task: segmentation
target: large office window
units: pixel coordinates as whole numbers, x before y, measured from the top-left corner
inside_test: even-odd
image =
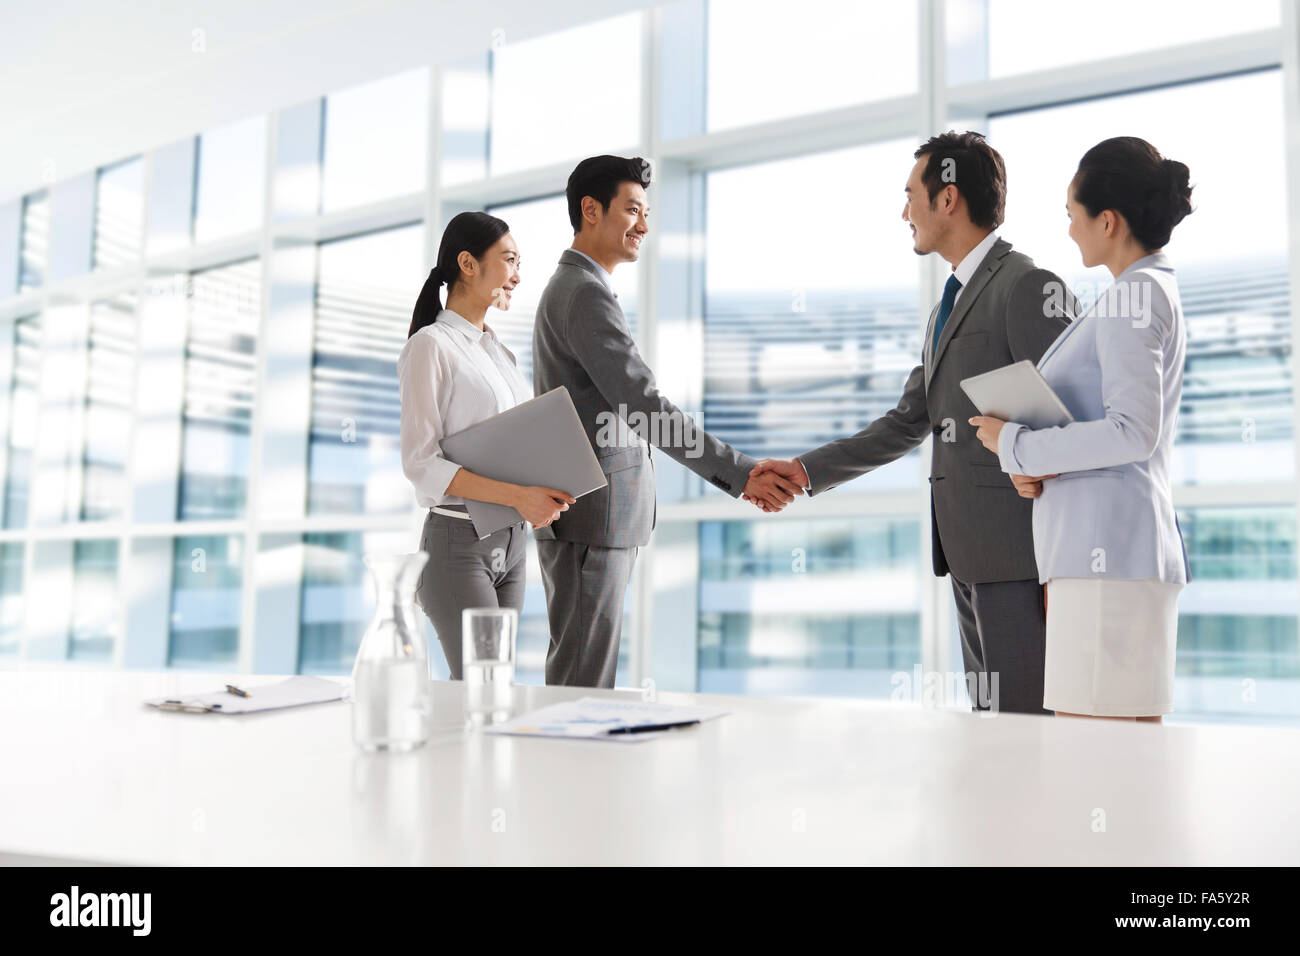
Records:
[[[48,192],[44,190],[24,197],[22,206],[18,292],[24,292],[40,288],[44,283],[49,257],[50,205]]]
[[[412,309],[427,273],[422,264],[422,227],[414,225],[323,244],[319,251],[319,270],[315,301],[316,312],[308,511],[314,513],[370,514],[410,509],[414,495],[403,473],[400,452],[400,407],[396,363],[407,338]]]
[[[414,525],[410,532],[382,533],[336,532],[305,534],[299,637],[299,672],[319,674],[348,674],[375,608],[372,579],[364,561],[364,555],[408,552],[416,549],[420,529]],[[542,684],[549,633],[535,551],[530,541],[525,606],[521,616],[517,647],[516,680],[521,683]],[[426,614],[417,607],[417,619],[428,644],[432,674],[438,679],[446,679],[449,673],[444,651]]]
[[[309,674],[350,673],[362,637],[373,614],[373,603],[368,607],[364,599],[367,570],[363,561],[363,534],[354,532],[317,533],[303,535],[304,561],[302,576],[298,671]]]
[[[200,135],[197,140],[193,231],[195,240],[201,242],[256,230],[262,222],[265,196],[266,158],[266,118],[257,116]]]
[[[1196,41],[1210,41],[1235,34],[1276,27],[1279,21],[1278,0],[1236,0],[1230,5],[1217,0],[1182,0],[1176,6],[1162,3],[1134,3],[1129,0],[1091,0],[1086,7],[1065,7],[1028,0],[986,0],[989,74],[994,77],[1039,70],[1050,70],[1108,57],[1133,54]],[[950,33],[979,29],[978,2],[949,0],[947,7]]]
[[[177,511],[181,519],[241,518],[246,505],[254,396],[256,339],[260,302],[260,266],[256,259],[195,274],[190,277],[189,331],[185,357],[185,381],[183,453]]]
[[[230,669],[237,661],[241,614],[241,601],[244,537],[240,535],[179,537],[174,540],[168,666],[195,669]]]
[[[910,235],[900,217],[902,190],[912,165],[911,143],[892,142],[712,173],[708,176],[705,330],[705,422],[710,431],[754,457],[785,457],[857,431],[897,403],[908,374],[920,360],[924,317],[918,316],[918,267]],[[914,487],[922,479],[917,455],[866,476],[853,487]]]
[[[915,518],[864,518],[840,520],[704,522],[700,529],[699,641],[697,690],[706,692],[851,697],[888,697],[895,691],[895,675],[903,671],[910,681],[912,668],[920,662],[920,528]]]
[[[863,3],[856,0],[804,0],[796,10],[778,0],[708,0],[707,126],[712,130],[774,120],[913,93],[917,85],[917,7],[914,0],[886,3]]]
[[[440,176],[442,185],[447,186],[484,178],[487,174],[488,154],[488,130],[491,93],[490,51],[443,67],[441,89],[441,137]]]
[[[13,357],[3,509],[3,528],[21,528],[27,525],[30,482],[37,427],[41,324],[39,316],[28,316],[15,321],[12,328]]]
[[[1070,240],[1064,207],[1067,187],[1085,150],[1107,137],[1138,131],[1166,156],[1185,162],[1192,172],[1194,212],[1176,229],[1166,250],[1177,271],[1188,340],[1174,479],[1176,483],[1276,481],[1294,477],[1293,400],[1289,293],[1283,129],[1281,123],[1260,123],[1259,116],[1282,116],[1281,75],[1275,70],[997,117],[990,121],[990,140],[1004,155],[1008,173],[1007,219],[1001,235],[1044,267],[1057,271],[1089,302],[1113,280],[1103,267],[1083,270],[1076,245]],[[1244,228],[1241,210],[1259,208],[1258,183],[1267,183],[1270,198]],[[1248,143],[1250,176],[1244,176],[1241,143]]]
[[[1180,596],[1176,681],[1176,712],[1221,717],[1268,719],[1300,717],[1300,642],[1297,631],[1298,596],[1295,511],[1292,507],[1228,507],[1181,510],[1179,517],[1191,567],[1191,582]]]
[[[124,513],[127,495],[127,467],[134,419],[133,414],[136,368],[136,303],[134,295],[124,295],[92,303],[87,358],[87,388],[84,403],[84,444],[82,458],[82,498],[80,517],[84,520],[120,519]]]
[[[0,546],[0,657],[12,657],[19,653],[21,642],[24,608],[23,593],[25,545],[17,542],[2,542]]]
[[[640,13],[636,13],[512,43],[506,27],[503,45],[492,53],[490,169],[494,175],[631,148],[639,141],[641,60]]]
[[[710,431],[753,457],[785,457],[857,431],[897,403],[906,377],[920,360],[922,320],[918,315],[918,267],[910,235],[899,218],[902,190],[912,164],[911,143],[891,142],[717,172],[708,175],[705,305],[705,422]],[[759,514],[746,521],[701,524],[698,689],[741,693],[889,697],[893,672],[908,671],[920,660],[920,529],[915,516],[773,523]],[[876,487],[913,487],[924,482],[917,452],[861,479],[841,494]]]
[[[487,314],[529,378],[536,303],[572,237],[561,189],[574,162],[596,153],[657,154],[647,255],[614,271],[619,302],[669,394],[716,436],[751,455],[788,456],[855,432],[894,406],[921,351],[922,330],[946,264],[917,257],[899,211],[921,124],[985,130],[1007,160],[1010,189],[1002,236],[1090,298],[1111,281],[1104,269],[1084,270],[1066,232],[1065,189],[1084,150],[1109,135],[1139,134],[1191,167],[1197,207],[1169,244],[1190,333],[1173,480],[1194,579],[1181,596],[1175,720],[1300,721],[1292,310],[1287,188],[1297,159],[1284,120],[1297,71],[1277,0],[1097,3],[1068,11],[1032,0],[854,1],[675,0],[585,23],[546,14],[493,25],[461,44],[454,63],[372,78],[307,106],[210,129],[75,180],[30,184],[16,211],[15,288],[1,291],[0,398],[0,655],[22,658],[46,614],[24,603],[24,592],[68,597],[69,654],[79,660],[152,660],[165,642],[170,666],[230,670],[241,664],[345,675],[373,610],[363,555],[415,550],[421,521],[399,463],[396,359],[442,223],[461,209],[488,209],[508,221],[522,254],[522,282],[509,311]],[[960,667],[947,605],[946,584],[929,577],[924,447],[778,518],[763,516],[675,464],[658,459],[659,523],[625,606],[618,683],[772,695],[895,697],[921,661]],[[550,628],[532,544],[516,666],[521,683],[542,682]],[[141,278],[190,272],[185,303],[132,300],[130,264],[142,255]],[[314,208],[288,201],[274,225],[266,218],[269,178],[294,182],[305,166]],[[260,323],[284,320],[305,330],[296,343],[276,342],[258,379]],[[320,134],[307,151],[272,149],[272,130],[310,129]],[[140,582],[126,572],[170,557],[175,570]],[[266,403],[276,405],[259,448],[251,441]],[[72,527],[77,521],[123,522],[122,533]],[[261,245],[278,255],[229,264]],[[435,675],[446,670],[426,621]],[[278,252],[306,241],[306,258]]]
[[[377,200],[417,192],[424,188],[427,147],[429,70],[416,69],[327,96],[325,100],[321,208],[326,213]]]
[[[113,539],[75,541],[73,557],[73,597],[69,630],[68,656],[73,659],[106,662],[112,659],[114,646],[120,634],[118,596],[120,592],[118,581],[118,541]]]
[[[97,176],[93,261],[95,269],[110,268],[138,260],[141,248],[144,210],[143,161],[138,157],[99,170]]]

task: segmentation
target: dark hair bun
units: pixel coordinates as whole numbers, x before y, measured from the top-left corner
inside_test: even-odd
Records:
[[[1174,227],[1192,212],[1191,197],[1192,187],[1190,183],[1190,172],[1187,166],[1181,162],[1167,158],[1162,160],[1162,165],[1168,181],[1168,199]]]
[[[1190,171],[1184,163],[1163,157],[1151,144],[1137,137],[1117,137],[1101,142],[1086,152],[1080,162],[1074,183],[1075,198],[1093,218],[1105,210],[1115,210],[1123,216],[1135,240],[1147,250],[1162,248],[1170,239],[1173,228],[1192,212]]]

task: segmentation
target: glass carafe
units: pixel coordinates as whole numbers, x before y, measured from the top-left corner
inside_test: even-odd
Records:
[[[353,732],[355,744],[367,751],[410,750],[426,742],[431,731],[432,693],[427,644],[415,604],[415,588],[428,555],[423,551],[412,554],[364,556],[375,587],[376,610],[358,649],[352,676]]]

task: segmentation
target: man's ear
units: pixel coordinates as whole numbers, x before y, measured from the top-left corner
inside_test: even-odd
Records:
[[[956,186],[950,183],[943,188],[944,202],[944,212],[950,212],[956,209],[960,195]]]
[[[599,204],[592,196],[585,196],[582,200],[582,212],[584,221],[588,222],[594,225],[598,220],[597,212],[599,208]]]

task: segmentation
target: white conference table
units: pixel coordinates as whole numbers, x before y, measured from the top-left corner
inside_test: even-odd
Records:
[[[988,717],[912,706],[661,693],[661,702],[718,704],[732,714],[697,728],[636,744],[520,738],[469,733],[462,728],[463,686],[445,682],[435,684],[437,730],[426,746],[406,754],[363,754],[351,743],[350,704],[339,702],[244,716],[160,712],[142,705],[145,698],[221,688],[227,680],[251,687],[280,678],[183,673],[21,670],[0,672],[0,863],[54,862],[195,865],[556,864],[997,864],[1243,865],[1300,864],[1300,730],[1231,726],[1174,726],[1007,715]],[[519,686],[515,706],[528,709],[581,695],[636,693]]]

